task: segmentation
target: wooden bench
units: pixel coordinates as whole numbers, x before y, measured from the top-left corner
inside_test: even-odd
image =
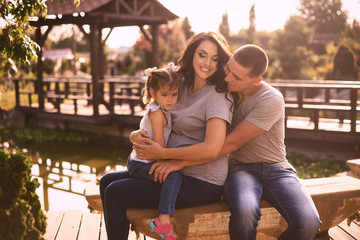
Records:
[[[141,96],[131,95],[133,96],[119,95],[114,95],[113,98],[114,102],[115,101],[119,104],[127,103],[129,104],[130,112],[131,110],[131,115],[134,115],[135,111],[135,106],[140,105],[144,110],[145,106],[142,101],[142,97]]]
[[[328,230],[360,211],[360,180],[352,177],[344,176],[342,177],[333,177],[303,180],[314,201],[320,216],[322,223],[320,232],[324,232],[325,236]],[[216,240],[229,239],[228,230],[228,223],[230,214],[228,205],[221,201],[214,204],[203,206],[180,209],[176,209],[173,220],[175,230],[180,239],[193,240]],[[262,217],[258,226],[258,239],[272,239],[277,237],[286,229],[287,225],[285,221],[277,211],[277,210],[263,199],[260,204],[262,211]],[[153,233],[148,226],[150,220],[156,217],[157,213],[156,209],[149,209],[131,208],[127,210],[127,217],[135,230],[153,238],[157,238],[156,234]],[[85,190],[85,196],[89,204],[89,208],[98,211],[102,211],[98,185],[88,185]]]
[[[353,175],[355,177],[360,179],[360,159],[352,159],[354,160],[350,160],[346,161],[346,165],[350,168],[351,172]]]
[[[61,113],[60,105],[67,99],[73,101],[74,109],[74,114],[76,115],[78,111],[78,100],[83,100],[90,101],[92,100],[92,96],[83,95],[83,96],[70,95],[62,94],[57,94],[52,92],[48,92],[45,97],[49,100],[48,101],[52,103],[57,110],[58,113]]]

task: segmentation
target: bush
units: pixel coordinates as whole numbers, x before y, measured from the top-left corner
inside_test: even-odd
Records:
[[[28,240],[43,239],[42,236],[45,232],[46,228],[46,218],[41,208],[39,198],[35,191],[39,184],[38,179],[31,179],[31,170],[29,162],[26,157],[18,153],[8,154],[0,150],[0,233],[1,239],[12,240]]]
[[[287,157],[289,162],[291,163],[296,170],[299,178],[304,179],[314,178],[329,177],[345,171],[349,171],[348,167],[347,167],[345,162],[335,160],[329,157],[325,158],[316,157],[313,159],[300,154],[289,153]]]

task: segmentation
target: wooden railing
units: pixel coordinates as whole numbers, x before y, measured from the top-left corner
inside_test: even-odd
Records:
[[[145,107],[142,101],[141,92],[144,86],[145,81],[145,77],[107,77],[100,83],[104,84],[103,93],[104,96],[108,95],[109,99],[109,107],[110,113],[114,114],[115,113],[114,109],[115,105],[128,104],[131,111],[131,115],[134,115],[135,111],[134,109],[136,105],[140,105],[143,109]],[[108,86],[106,89],[106,84]],[[105,90],[108,89],[108,91]]]
[[[339,81],[291,80],[279,80],[277,81],[271,81],[270,84],[281,91],[285,99],[286,113],[286,117],[293,116],[309,116],[314,125],[314,130],[319,130],[319,125],[320,119],[331,121],[337,120],[339,124],[343,124],[345,120],[350,122],[350,133],[356,133],[359,116],[360,108],[359,94],[360,86],[360,82],[350,81]]]
[[[94,93],[91,78],[87,77],[76,78],[74,77],[48,77],[43,80],[44,95],[39,97],[39,92],[37,89],[36,79],[32,78],[20,78],[14,79],[15,84],[16,102],[16,107],[38,108],[40,101],[34,102],[34,95],[36,99],[43,98],[48,102],[52,103],[57,112],[61,114],[69,114],[61,111],[61,104],[65,101],[72,101],[74,106],[73,114],[78,116],[78,100],[86,100],[90,106],[92,103]],[[99,82],[100,85],[98,94],[102,105],[103,103],[112,115],[114,112],[114,107],[117,105],[126,104],[130,105],[131,114],[133,115],[135,111],[134,109],[137,104],[144,108],[141,99],[141,90],[143,87],[145,79],[144,77],[108,77]],[[27,99],[21,103],[22,95],[27,95]]]
[[[270,84],[281,91],[285,98],[286,114],[286,119],[297,117],[304,117],[313,122],[313,130],[317,131],[321,129],[321,125],[322,121],[328,121],[337,122],[341,124],[345,123],[350,125],[349,133],[360,133],[360,117],[360,97],[359,93],[360,87],[360,82],[352,81],[332,81],[328,80],[324,81],[306,80],[270,80]],[[115,106],[123,104],[129,104],[131,112],[130,114],[134,116],[136,104],[144,108],[141,99],[141,91],[145,81],[145,77],[107,77],[99,83],[100,85],[98,93],[101,99],[100,104],[104,104],[110,114],[116,115]],[[74,106],[73,115],[78,115],[78,100],[86,100],[91,106],[93,97],[92,82],[90,78],[44,78],[44,98],[53,104],[59,114],[66,114],[60,108],[62,101],[72,101]],[[33,96],[38,95],[36,79],[30,79],[20,78],[15,80],[16,98],[16,106],[31,108],[37,108],[38,104],[36,104]],[[19,101],[25,97],[20,98],[20,95],[27,95],[27,105]]]

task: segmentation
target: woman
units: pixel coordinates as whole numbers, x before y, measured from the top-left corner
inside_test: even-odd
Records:
[[[214,32],[197,34],[189,40],[179,60],[179,72],[183,79],[182,87],[179,100],[170,112],[173,120],[173,128],[169,138],[166,150],[170,150],[162,158],[190,160],[196,156],[200,159],[212,159],[220,152],[226,136],[226,128],[232,117],[231,108],[232,104],[231,97],[227,91],[227,86],[224,80],[225,76],[224,67],[231,55],[227,42],[221,35]],[[131,178],[127,172],[113,172],[105,175],[100,182],[100,191],[103,207],[108,239],[127,239],[129,230],[129,223],[126,218],[126,207],[157,208],[162,184],[141,179]],[[210,204],[220,200],[228,169],[227,158],[222,158],[203,164],[199,165],[202,161],[183,161],[182,170],[183,178],[179,193],[176,200],[176,208],[182,208]],[[142,158],[146,155],[138,156]]]

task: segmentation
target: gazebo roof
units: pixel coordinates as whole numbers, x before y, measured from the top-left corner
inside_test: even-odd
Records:
[[[48,17],[45,19],[41,17],[31,21],[31,24],[35,26],[71,24],[88,24],[96,22],[102,27],[132,26],[133,25],[141,26],[147,24],[159,24],[166,23],[167,21],[176,19],[178,16],[171,12],[156,0],[83,0],[77,8],[73,0],[64,0],[61,2],[58,0],[49,0],[46,2],[47,8],[47,13]]]

